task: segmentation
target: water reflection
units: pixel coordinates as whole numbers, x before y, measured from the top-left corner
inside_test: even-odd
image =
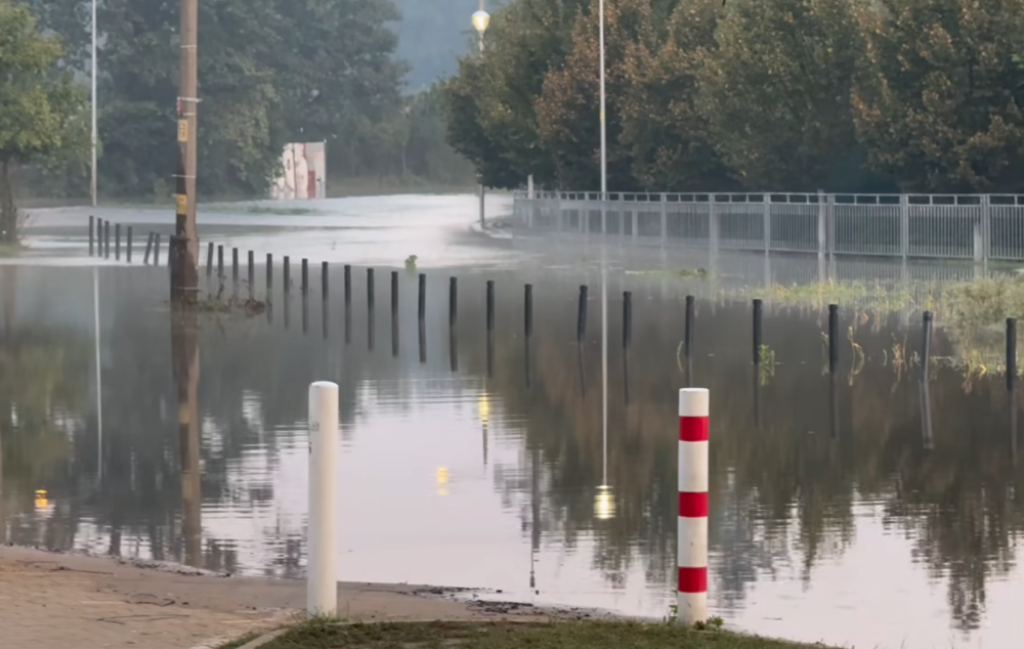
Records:
[[[684,299],[654,283],[609,273],[608,295],[634,295],[632,319],[608,318],[609,366],[625,391],[584,390],[604,367],[587,351],[606,333],[598,330],[574,345],[575,293],[581,278],[538,273],[496,274],[493,294],[479,275],[463,274],[465,327],[459,330],[442,290],[428,297],[422,327],[400,327],[398,357],[370,353],[375,329],[371,306],[372,280],[355,289],[345,331],[368,344],[343,344],[254,321],[174,320],[152,300],[167,273],[103,269],[96,298],[89,278],[64,271],[0,266],[4,330],[0,353],[0,496],[2,541],[174,559],[215,569],[284,576],[302,575],[305,504],[305,389],[316,378],[341,385],[345,519],[343,579],[496,587],[512,597],[661,616],[673,598],[676,494],[675,390],[697,375],[712,393],[711,589],[715,612],[752,631],[865,646],[948,644],[950,635],[973,646],[1013,643],[1016,617],[1004,608],[1024,593],[1015,558],[1024,520],[1016,458],[1017,399],[997,379],[980,380],[965,394],[962,376],[942,365],[931,369],[922,411],[921,383],[881,357],[908,333],[899,319],[840,312],[839,326],[852,331],[829,373],[824,313],[774,307],[765,313],[765,341],[779,360],[768,377],[749,361],[749,304],[697,302],[701,351],[682,358]],[[418,319],[413,278],[401,273],[395,323]],[[97,391],[93,300],[100,302],[102,394]],[[505,322],[523,322],[525,304],[516,297],[523,282],[535,285],[523,337]],[[939,355],[951,345],[938,326],[932,343]],[[428,287],[444,287],[447,273],[428,274]],[[35,490],[46,489],[48,506],[36,510]],[[890,592],[876,589],[879,571],[894,585]],[[931,451],[921,440],[931,410]],[[97,398],[106,416],[100,445]],[[607,309],[625,309],[624,299],[608,299]],[[953,624],[935,623],[938,608]],[[866,357],[858,362],[853,339]]]

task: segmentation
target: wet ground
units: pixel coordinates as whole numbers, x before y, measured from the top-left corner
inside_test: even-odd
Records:
[[[45,236],[64,237],[78,266],[32,260],[0,266],[0,467],[0,541],[150,558],[254,575],[302,576],[306,501],[306,389],[313,379],[337,380],[342,397],[342,579],[489,588],[493,598],[608,609],[629,615],[664,616],[674,600],[676,483],[676,390],[689,384],[710,388],[712,397],[711,612],[742,629],[784,637],[865,647],[1012,647],[1018,634],[1015,611],[1024,594],[1017,558],[1024,522],[1014,403],[1001,376],[966,377],[962,371],[937,363],[929,382],[930,431],[925,425],[915,357],[920,338],[919,313],[843,307],[839,371],[829,375],[821,309],[766,303],[762,367],[752,364],[750,305],[741,299],[698,299],[692,359],[683,353],[683,297],[703,281],[633,270],[667,263],[656,255],[607,253],[607,336],[601,329],[602,276],[593,250],[490,241],[465,232],[475,216],[473,198],[443,198],[415,237],[403,230],[399,208],[379,210],[384,227],[345,231],[341,217],[319,233],[285,230],[246,235],[209,230],[211,239],[267,245],[315,263],[309,298],[285,297],[278,267],[270,312],[251,318],[205,316],[199,320],[197,426],[181,428],[167,307],[167,269],[114,266],[86,270],[80,236],[55,230]],[[764,285],[764,259],[725,261],[736,284]],[[817,276],[817,261],[781,257],[768,277],[770,284],[787,272]],[[933,343],[936,356],[952,357],[960,343],[939,322]],[[589,285],[585,341],[576,344],[578,285]],[[628,352],[623,345],[623,291],[632,291],[633,319]],[[495,282],[496,310],[492,335],[486,329],[485,281]],[[452,337],[447,296],[451,276],[458,279],[457,323]],[[417,316],[418,271],[426,272],[427,301],[422,327]],[[525,337],[524,289],[533,285],[533,335]],[[332,261],[326,310],[321,296],[318,262]],[[353,262],[351,307],[345,306],[343,270],[336,261]],[[369,308],[365,264],[375,264],[374,309]],[[392,315],[391,271],[398,271],[398,313]],[[408,253],[426,261],[414,270],[401,265]],[[602,342],[608,345],[607,384],[602,381]],[[254,297],[266,298],[261,266]],[[351,257],[328,255],[327,239]],[[856,276],[858,265],[844,265],[836,275]]]

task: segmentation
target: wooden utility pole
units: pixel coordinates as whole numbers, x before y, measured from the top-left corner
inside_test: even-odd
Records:
[[[197,56],[198,0],[181,0],[180,57],[180,82],[177,102],[179,159],[175,181],[176,193],[176,217],[175,234],[171,241],[170,255],[171,271],[171,294],[172,302],[186,305],[195,303],[198,292],[198,239],[196,229],[196,133],[198,100],[197,93]]]

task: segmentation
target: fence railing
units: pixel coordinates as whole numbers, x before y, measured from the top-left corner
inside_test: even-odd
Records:
[[[692,247],[712,250],[754,250],[904,258],[959,259],[982,263],[989,260],[1024,261],[1024,195],[951,195],[798,193],[660,194],[610,193],[604,202],[598,192],[516,192],[512,209],[516,229],[523,232],[595,234],[678,247]]]

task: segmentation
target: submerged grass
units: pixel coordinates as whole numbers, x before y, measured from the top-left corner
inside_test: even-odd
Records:
[[[19,243],[0,243],[0,258],[13,258],[19,256],[26,248]]]
[[[707,649],[796,649],[806,647],[828,648],[821,644],[809,645],[738,634],[717,630],[697,630],[676,625],[617,621],[575,621],[539,623],[513,622],[429,622],[354,624],[315,620],[297,626],[266,645],[262,649],[461,649],[519,649],[523,647],[534,649]]]

